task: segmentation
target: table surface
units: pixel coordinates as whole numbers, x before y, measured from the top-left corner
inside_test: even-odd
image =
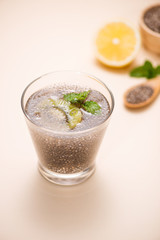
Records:
[[[30,239],[47,240],[53,239],[60,240],[86,240],[90,239],[95,240],[156,240],[160,239],[160,137],[160,130],[159,126],[160,118],[160,96],[150,107],[137,111],[129,111],[123,105],[123,93],[129,87],[144,81],[144,79],[137,79],[129,77],[129,72],[134,66],[142,64],[147,58],[156,65],[160,63],[160,57],[148,51],[142,46],[134,62],[130,66],[123,69],[111,69],[104,66],[95,59],[94,50],[94,40],[97,32],[106,22],[117,19],[122,19],[133,24],[138,27],[139,18],[142,10],[147,6],[156,3],[151,0],[136,0],[132,1],[124,0],[84,0],[78,1],[66,0],[0,0],[0,59],[1,63],[0,72],[0,106],[1,110],[0,127],[1,136],[0,183],[1,196],[0,201],[0,240],[26,240]],[[111,120],[97,157],[97,168],[95,174],[85,182],[76,186],[70,187],[57,186],[45,180],[39,173],[37,169],[37,157],[21,110],[20,101],[22,92],[26,85],[34,79],[47,72],[63,70],[78,70],[92,74],[104,81],[114,94],[116,104]]]

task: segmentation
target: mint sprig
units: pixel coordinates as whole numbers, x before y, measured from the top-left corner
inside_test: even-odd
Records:
[[[147,60],[148,61],[145,61],[143,65],[135,68],[132,71],[131,69],[130,75],[131,77],[135,77],[139,78],[144,77],[148,79],[150,79],[154,78],[158,75],[160,75],[160,65],[158,65],[158,66],[154,68],[151,62]]]
[[[92,114],[97,114],[100,110],[101,108],[97,102],[91,101],[86,101],[87,98],[90,92],[91,91],[83,91],[85,92],[76,93],[74,92],[66,94],[63,96],[64,100],[65,100],[71,103],[76,105],[76,107],[82,108],[86,111]]]

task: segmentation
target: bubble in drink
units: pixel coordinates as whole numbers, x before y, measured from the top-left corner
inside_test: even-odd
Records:
[[[71,174],[83,171],[88,168],[92,168],[96,154],[104,134],[106,128],[103,124],[110,114],[110,108],[107,99],[98,91],[90,89],[83,89],[75,87],[60,86],[62,87],[46,88],[35,92],[28,100],[26,104],[25,109],[28,117],[32,123],[29,128],[37,151],[41,166],[47,171],[63,174]],[[88,91],[86,101],[80,102],[72,103],[64,99],[64,95],[76,92],[75,94],[85,92],[83,91]],[[84,106],[87,101],[100,109],[94,114],[85,110]]]

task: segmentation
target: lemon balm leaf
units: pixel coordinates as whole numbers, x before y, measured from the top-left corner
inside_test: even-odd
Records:
[[[82,106],[84,109],[85,110],[90,113],[94,114],[99,113],[99,112],[101,108],[97,102],[91,101],[86,101]]]
[[[73,92],[68,94],[66,94],[63,96],[64,100],[68,101],[74,104],[77,103],[83,103],[87,97],[90,91],[85,91],[83,92],[77,93]]]

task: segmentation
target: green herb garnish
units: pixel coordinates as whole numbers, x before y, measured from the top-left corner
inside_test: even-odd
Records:
[[[92,114],[95,114],[99,112],[101,108],[97,102],[91,101],[86,101],[87,98],[89,93],[91,92],[89,91],[83,91],[85,92],[76,93],[74,92],[67,94],[64,95],[64,100],[65,100],[71,103],[76,105],[77,107],[82,108],[86,111]]]
[[[86,111],[91,113],[94,114],[98,113],[101,108],[97,102],[91,101],[87,101],[82,105],[83,107]]]
[[[135,68],[130,72],[130,75],[131,77],[135,77],[139,78],[144,77],[148,79],[150,79],[154,78],[158,75],[160,75],[160,65],[158,65],[155,69],[153,66],[151,62],[147,60],[148,61],[145,61],[143,65]]]
[[[73,92],[68,94],[65,94],[64,97],[65,100],[75,104],[76,103],[83,103],[84,101],[87,97],[90,91],[85,91],[83,92],[77,93]]]
[[[156,71],[157,75],[160,75],[160,65],[159,65],[156,67]]]

